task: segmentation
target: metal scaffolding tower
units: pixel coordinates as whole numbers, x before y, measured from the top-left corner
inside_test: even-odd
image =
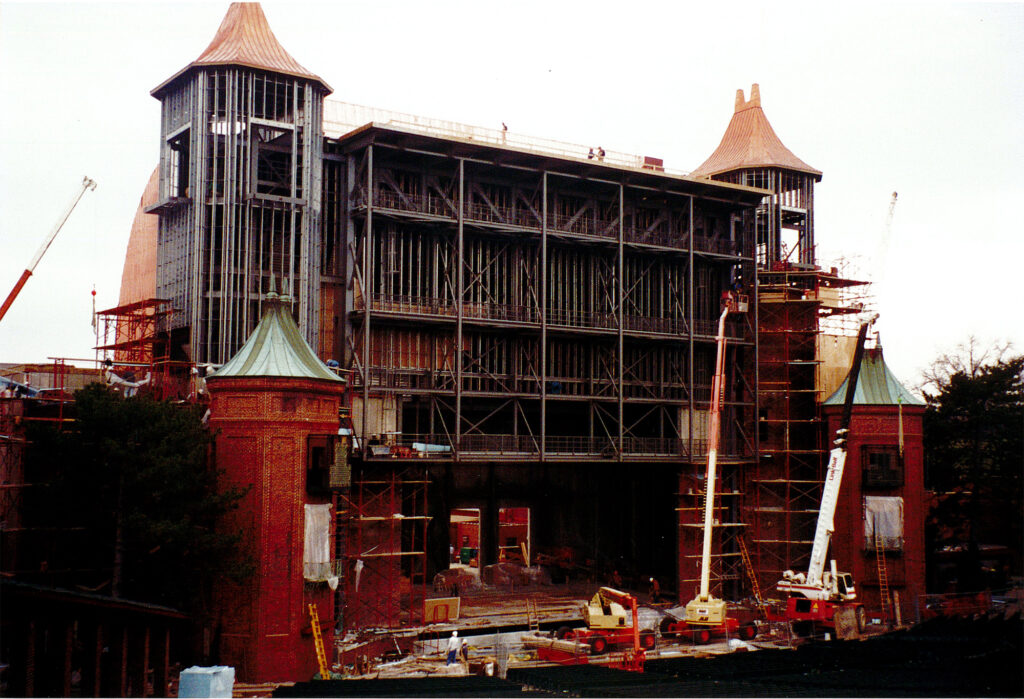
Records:
[[[424,467],[397,466],[364,468],[348,488],[337,492],[335,509],[337,518],[336,559],[339,563],[341,603],[336,605],[336,628],[346,631],[367,628],[391,628],[422,624],[426,586],[426,535],[430,518],[427,514],[428,481]]]

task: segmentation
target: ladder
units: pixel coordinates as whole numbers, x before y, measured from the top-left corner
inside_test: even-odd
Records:
[[[892,604],[890,595],[885,554],[882,538],[878,534],[876,528],[875,537],[875,545],[879,587],[880,591],[880,597],[882,608],[882,616],[883,624],[889,626],[890,609]]]
[[[539,632],[539,615],[537,607],[536,600],[528,598],[526,601],[526,609],[528,630],[531,632]]]
[[[744,538],[741,534],[737,539],[743,564],[751,584],[753,593],[758,606],[759,611],[767,620],[767,613],[759,584],[749,554]]]
[[[316,604],[309,604],[308,606],[311,622],[320,678],[325,680],[331,678],[330,671],[328,667],[318,615]]]

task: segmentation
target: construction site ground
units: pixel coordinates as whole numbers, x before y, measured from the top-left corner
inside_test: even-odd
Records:
[[[365,658],[365,662],[333,665],[341,680],[287,684],[235,685],[234,696],[502,696],[507,693],[534,695],[600,695],[599,687],[620,687],[624,693],[605,696],[677,696],[654,671],[674,676],[677,690],[680,674],[695,675],[703,682],[712,677],[697,668],[722,668],[726,665],[692,665],[701,660],[749,655],[754,651],[770,651],[762,660],[732,661],[765,673],[770,681],[778,672],[786,676],[786,696],[806,695],[799,680],[789,675],[815,674],[842,667],[846,658],[861,659],[878,650],[881,664],[893,652],[914,654],[907,644],[917,640],[924,657],[910,673],[933,693],[905,688],[884,694],[915,696],[987,696],[986,687],[1024,686],[1024,672],[1020,668],[1020,600],[998,612],[969,619],[938,618],[912,628],[869,627],[860,640],[873,645],[837,641],[824,634],[809,639],[792,637],[786,624],[759,623],[759,636],[750,642],[722,637],[702,646],[658,636],[658,647],[646,654],[646,681],[613,667],[624,658],[621,646],[598,656],[583,653],[579,664],[561,665],[539,659],[536,649],[525,647],[521,640],[528,634],[552,635],[560,626],[582,626],[580,607],[596,590],[599,583],[584,581],[511,590],[484,587],[462,595],[459,620],[407,629],[366,631],[349,635],[338,647],[338,658]],[[973,656],[970,666],[989,668],[1009,651],[1017,660],[1008,678],[1001,672],[967,694],[939,692],[923,668],[948,650],[952,658],[971,650]],[[683,607],[665,603],[651,603],[646,593],[638,593],[640,629],[657,629],[666,614],[682,615]],[[469,662],[446,663],[446,646],[453,630],[469,645]],[[794,649],[816,663],[826,658],[825,669],[810,665],[803,674],[787,658]],[[860,683],[842,695],[871,695]],[[733,613],[756,619],[754,609],[733,609]],[[752,693],[758,686],[748,683],[737,690],[742,696]],[[823,648],[861,648],[837,654]],[[740,681],[729,669],[720,678]],[[588,688],[579,694],[568,689],[577,685]],[[771,651],[786,651],[782,657]],[[711,692],[725,697],[731,693]]]
[[[1021,667],[1023,626],[1019,612],[993,614],[972,619],[939,617],[907,629],[893,631],[856,641],[826,641],[797,644],[793,649],[764,649],[759,652],[717,652],[707,647],[708,657],[685,654],[648,659],[642,674],[591,664],[567,666],[528,664],[510,665],[504,677],[467,675],[452,667],[448,672],[419,676],[381,674],[371,677],[305,682],[275,687],[271,695],[281,697],[338,696],[477,697],[522,696],[618,697],[641,696],[791,696],[796,697],[851,696],[963,697],[972,696],[1021,696],[1024,692],[1024,672]],[[236,688],[236,696],[255,696]]]
[[[598,581],[583,580],[566,583],[512,587],[483,585],[461,593],[459,617],[454,621],[400,629],[370,629],[348,634],[336,644],[332,670],[349,680],[456,677],[487,674],[489,661],[492,675],[512,669],[551,666],[551,662],[539,658],[537,649],[524,646],[523,637],[530,634],[553,635],[561,626],[578,627],[583,625],[581,607],[601,585]],[[647,653],[648,660],[688,657],[704,657],[776,647],[791,647],[793,642],[788,633],[762,622],[759,637],[749,642],[727,637],[715,638],[711,643],[700,645],[659,636],[657,647]],[[667,614],[683,615],[683,606],[667,602],[652,602],[647,593],[631,591],[638,598],[639,629],[656,631]],[[628,647],[617,646],[600,655],[590,655],[583,646],[576,661],[593,666],[619,664]],[[468,644],[470,663],[446,664],[446,647],[453,630]],[[277,686],[237,684],[235,696],[266,696]],[[757,619],[756,610],[736,608],[732,612],[744,620]]]

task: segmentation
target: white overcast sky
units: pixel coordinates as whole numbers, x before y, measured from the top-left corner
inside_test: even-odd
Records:
[[[330,84],[343,101],[487,127],[507,123],[511,132],[663,158],[668,168],[691,171],[715,149],[733,112],[735,90],[760,83],[763,109],[781,139],[800,158],[825,173],[815,192],[818,259],[827,267],[846,257],[854,274],[874,281],[882,340],[890,367],[910,385],[935,356],[974,335],[986,344],[1003,338],[1024,351],[1024,135],[1024,4],[832,3],[534,2],[365,1],[355,2],[262,4],[275,35],[296,60]],[[51,357],[92,358],[91,291],[95,285],[99,309],[116,306],[130,226],[144,187],[158,157],[159,109],[149,91],[197,57],[213,38],[228,3],[70,3],[4,2],[0,4],[0,299],[6,296],[86,174],[98,181],[98,190],[87,193],[0,326],[0,362],[39,362]],[[887,242],[883,235],[892,191],[900,193]]]

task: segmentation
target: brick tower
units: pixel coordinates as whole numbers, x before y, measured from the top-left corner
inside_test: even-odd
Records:
[[[924,500],[922,422],[926,406],[902,385],[888,369],[880,346],[864,352],[854,399],[848,442],[848,457],[835,517],[836,529],[831,557],[835,558],[841,569],[852,572],[860,599],[870,616],[893,622],[893,606],[898,598],[903,620],[913,617],[915,600],[925,592],[924,547]],[[830,435],[834,435],[839,423],[846,386],[845,381],[823,405]]]
[[[243,548],[255,565],[255,575],[241,587],[225,583],[218,595],[220,635],[219,662],[235,666],[239,680],[250,682],[309,680],[317,669],[307,605],[316,603],[322,624],[334,618],[332,589],[338,585],[331,562],[333,519],[328,478],[329,446],[338,429],[338,412],[345,384],[319,360],[301,336],[288,308],[291,299],[269,292],[263,318],[241,350],[208,379],[211,402],[210,426],[216,433],[216,459],[226,485],[249,489],[229,526],[244,534]]]

